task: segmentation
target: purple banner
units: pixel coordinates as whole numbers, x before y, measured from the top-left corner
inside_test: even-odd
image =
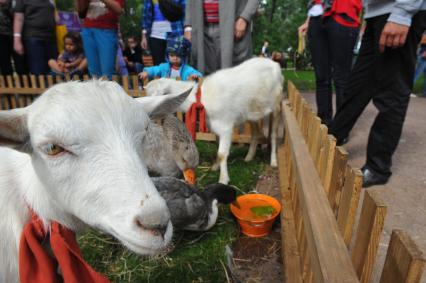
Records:
[[[80,32],[81,28],[81,24],[78,16],[76,12],[72,12],[58,11],[58,13],[60,20],[58,24],[63,25],[64,25],[67,27],[67,31],[71,31]]]

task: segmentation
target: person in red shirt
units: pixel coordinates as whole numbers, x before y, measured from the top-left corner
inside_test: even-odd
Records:
[[[333,117],[332,96],[332,80],[334,84],[336,95],[336,112],[342,104],[343,100],[344,89],[349,76],[352,64],[353,51],[358,36],[360,23],[360,14],[362,7],[361,0],[311,0],[309,4],[308,15],[306,22],[299,27],[299,32],[303,35],[308,34],[308,44],[312,57],[312,63],[315,69],[316,89],[316,98],[318,114],[324,124],[329,125],[332,121]]]
[[[88,62],[89,73],[93,76],[99,77],[104,76],[111,78],[115,71],[115,66],[118,44],[118,25],[119,15],[123,12],[124,0],[76,0],[76,6],[80,17],[84,19],[81,35],[83,40],[84,51]]]

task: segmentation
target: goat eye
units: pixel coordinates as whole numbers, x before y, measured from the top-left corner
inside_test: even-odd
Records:
[[[53,156],[57,155],[65,151],[64,148],[61,147],[57,145],[49,143],[44,146],[44,150],[48,155]]]

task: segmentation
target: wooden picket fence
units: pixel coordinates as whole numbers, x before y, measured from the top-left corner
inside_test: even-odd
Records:
[[[370,282],[386,214],[387,208],[375,190],[366,190],[359,218],[354,241],[352,241],[362,184],[362,175],[361,171],[348,165],[348,154],[342,147],[336,146],[336,139],[327,133],[327,127],[321,124],[319,119],[293,84],[288,82],[288,100],[282,103],[282,115],[284,120],[285,132],[284,144],[280,146],[278,154],[280,187],[282,197],[283,211],[281,215],[283,263],[285,282],[324,282],[329,283]],[[385,283],[409,282],[414,283],[420,281],[425,263],[425,257],[405,231],[393,230],[380,282]]]
[[[0,110],[4,110],[28,106],[40,95],[48,88],[57,83],[73,80],[81,80],[85,81],[90,80],[88,74],[82,77],[76,76],[42,76],[28,75],[18,76],[0,76]],[[127,93],[133,97],[141,97],[146,95],[143,89],[143,84],[135,74],[131,76],[113,76],[112,80],[120,84]],[[250,143],[251,135],[251,127],[248,122],[242,126],[234,129],[232,141],[238,143]],[[263,144],[267,144],[271,125],[263,120],[259,122],[260,129],[263,129],[263,137],[260,138],[259,143]],[[205,133],[201,132],[196,132],[196,139],[206,141],[216,141],[216,135],[209,132]],[[182,121],[185,119],[183,113],[178,112],[177,117]],[[144,84],[148,83],[145,80]]]

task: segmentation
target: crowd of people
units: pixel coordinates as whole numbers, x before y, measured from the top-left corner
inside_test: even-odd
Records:
[[[119,27],[119,17],[123,13],[125,0],[75,0],[75,6],[82,23],[81,33],[70,32],[63,37],[64,50],[59,56],[55,36],[55,28],[58,17],[54,0],[0,0],[0,72],[9,75],[15,72],[21,74],[81,74],[86,72],[95,77],[110,76],[117,73],[117,58],[122,58],[124,71],[140,75],[141,79],[159,77],[179,77],[184,80],[198,78],[220,69],[234,66],[253,56],[251,32],[253,17],[259,6],[259,0],[222,1],[218,0],[144,0],[143,5],[140,42],[135,36],[128,37],[123,52],[120,48]],[[318,115],[336,137],[338,145],[348,141],[350,131],[371,99],[379,111],[371,130],[368,143],[366,163],[362,170],[364,174],[364,186],[386,183],[391,174],[391,160],[400,138],[413,83],[422,74],[426,74],[426,0],[399,1],[395,0],[367,0],[363,3],[359,0],[311,0],[308,7],[306,20],[299,28],[299,33],[307,36],[315,74]],[[143,50],[150,50],[155,67],[144,67],[142,58]],[[359,53],[355,61],[352,53],[361,34],[362,39]],[[270,57],[268,49],[269,42],[265,41],[261,51],[263,57]],[[361,11],[363,7],[365,25],[361,27]],[[336,106],[333,112],[333,88],[336,95]],[[276,62],[283,59],[276,54],[271,55]],[[423,93],[426,97],[426,79]],[[420,41],[421,47],[417,54]]]
[[[68,32],[63,38],[64,50],[58,54],[56,27],[59,17],[53,0],[0,0],[0,19],[1,53],[0,68],[1,74],[9,75],[13,73],[43,75],[47,74],[66,75],[80,75],[86,73],[96,77],[106,76],[110,78],[115,74],[138,74],[140,78],[150,78],[154,76],[179,77],[184,79],[197,78],[223,68],[234,66],[252,56],[251,37],[252,18],[259,6],[258,0],[229,1],[223,2],[217,0],[196,1],[192,0],[147,0],[143,2],[141,25],[141,42],[134,35],[125,39],[125,46],[120,46],[119,18],[124,9],[125,0],[75,0],[75,7],[81,22],[81,32]],[[142,56],[147,51],[151,54],[155,67],[144,68]],[[189,66],[190,61],[196,69]]]

